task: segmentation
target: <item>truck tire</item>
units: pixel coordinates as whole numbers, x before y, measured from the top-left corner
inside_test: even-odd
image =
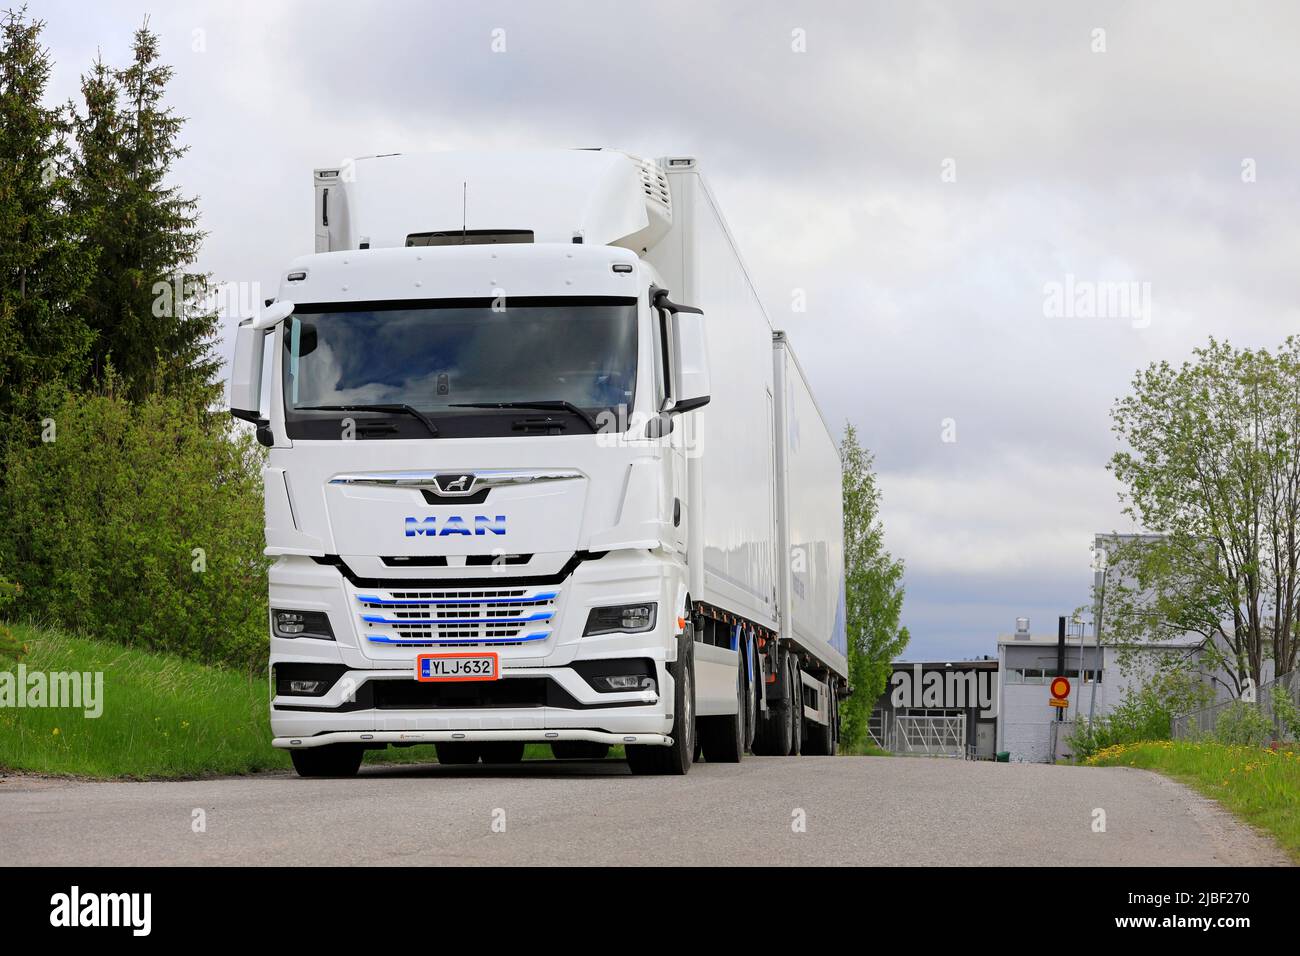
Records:
[[[804,723],[802,693],[802,684],[799,667],[795,656],[792,654],[787,656],[788,675],[790,691],[788,716],[791,722],[791,747],[788,753],[794,757],[802,753]]]
[[[693,628],[687,627],[678,636],[678,660],[667,666],[675,685],[673,707],[674,721],[671,733],[673,740],[672,746],[640,745],[630,744],[625,747],[626,757],[632,773],[638,775],[658,774],[669,775],[683,775],[688,772],[695,755],[694,645]]]
[[[479,745],[467,742],[440,742],[435,744],[435,748],[439,764],[450,765],[467,765],[477,763],[480,757]]]
[[[572,740],[574,741],[556,741],[551,743],[550,747],[554,758],[560,760],[601,760],[606,758],[611,745],[590,741]]]
[[[804,754],[825,756],[834,755],[834,703],[833,688],[828,682],[827,695],[828,723],[823,725],[811,720],[807,722],[805,745]]]
[[[747,633],[745,648],[746,657],[744,667],[746,715],[746,735],[744,743],[744,750],[752,752],[758,729],[758,696],[762,691],[762,674],[755,657],[756,648],[752,631]]]
[[[739,763],[745,750],[747,697],[743,666],[737,668],[737,712],[733,715],[699,717],[699,738],[704,758],[709,763]]]
[[[522,760],[525,748],[525,743],[521,741],[493,741],[480,743],[478,747],[479,755],[484,764],[509,764],[518,763]]]
[[[332,777],[353,777],[357,772],[364,756],[364,746],[351,744],[335,744],[312,748],[290,750],[291,761],[298,775],[305,778]]]

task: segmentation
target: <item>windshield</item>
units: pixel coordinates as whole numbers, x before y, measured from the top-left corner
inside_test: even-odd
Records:
[[[299,307],[285,324],[284,399],[291,437],[328,437],[291,426],[324,419],[336,423],[345,410],[383,416],[393,437],[428,437],[430,432],[414,415],[393,406],[408,406],[427,417],[440,430],[455,417],[474,419],[549,415],[566,418],[569,411],[591,415],[632,405],[636,378],[637,351],[636,304],[634,299],[511,299],[494,309],[492,299],[401,303],[365,303]],[[465,406],[512,403],[513,409],[473,409]],[[543,411],[522,408],[526,403],[546,403]],[[389,409],[358,409],[379,404]]]

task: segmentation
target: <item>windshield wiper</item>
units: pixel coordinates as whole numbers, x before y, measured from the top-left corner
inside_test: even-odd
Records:
[[[545,400],[541,401],[480,402],[470,403],[452,403],[447,407],[461,407],[491,409],[529,409],[566,411],[578,417],[588,425],[593,433],[600,431],[597,423],[591,415],[580,407],[568,401],[562,400]]]
[[[401,403],[385,403],[383,404],[350,404],[307,406],[296,406],[293,410],[348,411],[399,412],[407,414],[415,418],[424,425],[432,437],[439,437],[438,427],[424,414],[409,404]]]

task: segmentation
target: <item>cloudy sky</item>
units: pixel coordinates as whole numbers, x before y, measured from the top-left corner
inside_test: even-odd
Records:
[[[1288,3],[811,3],[590,2],[158,3],[42,0],[29,9],[48,21],[45,39],[57,63],[50,98],[67,100],[98,50],[110,64],[126,60],[131,32],[148,12],[175,73],[170,102],[189,119],[177,183],[200,198],[208,239],[201,265],[221,281],[260,282],[270,290],[283,263],[312,248],[310,169],[353,155],[466,147],[613,146],[643,155],[688,154],[700,157],[775,323],[788,330],[829,420],[854,423],[877,458],[889,548],[906,560],[908,659],[966,658],[995,652],[995,638],[1027,614],[1038,632],[1055,632],[1055,616],[1088,602],[1091,533],[1126,527],[1105,462],[1114,449],[1107,411],[1137,368],[1157,359],[1181,360],[1210,334],[1244,345],[1271,345],[1300,328],[1296,258],[1300,245],[1300,8]],[[1135,293],[1089,311],[1088,294]],[[1053,307],[1066,287],[1076,308]]]

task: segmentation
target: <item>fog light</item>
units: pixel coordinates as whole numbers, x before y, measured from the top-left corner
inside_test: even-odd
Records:
[[[277,630],[286,635],[296,635],[302,633],[305,628],[304,616],[300,613],[287,611],[277,611],[276,616]]]
[[[643,689],[653,689],[655,683],[653,678],[637,674],[630,675],[613,675],[601,678],[611,691],[633,691]]]
[[[303,611],[283,609],[272,609],[272,622],[274,636],[289,638],[305,637],[329,640],[335,640],[327,613],[319,611]]]
[[[583,636],[595,635],[618,632],[644,632],[654,628],[657,605],[653,603],[634,604],[594,608],[590,611]]]
[[[319,693],[324,689],[325,681],[317,680],[290,680],[289,685],[290,693],[298,695],[314,695]]]

